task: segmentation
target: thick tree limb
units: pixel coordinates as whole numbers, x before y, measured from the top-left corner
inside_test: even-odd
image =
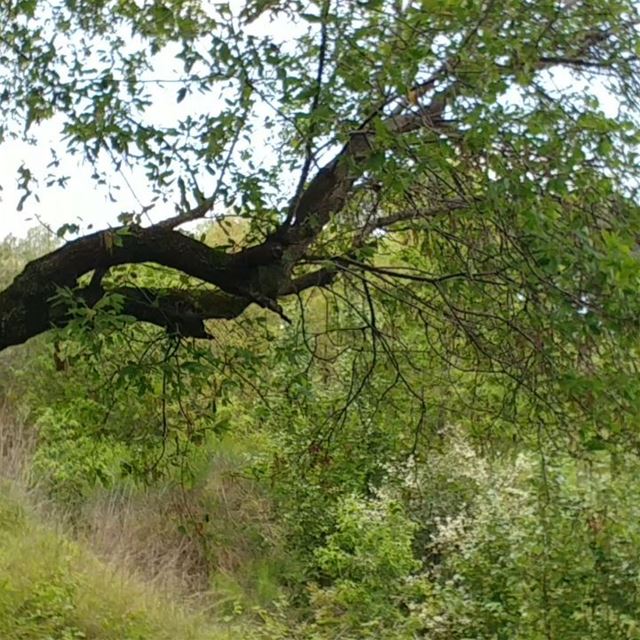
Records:
[[[284,226],[276,236],[282,239],[284,244],[288,245],[286,252],[288,261],[295,262],[303,255],[307,248],[333,216],[343,209],[349,197],[354,184],[374,152],[375,136],[370,131],[360,130],[354,132],[349,141],[337,155],[316,174],[298,200],[295,217],[291,227]],[[429,105],[418,110],[390,117],[384,123],[392,134],[401,135],[424,127],[435,128],[442,122],[441,117],[448,100],[455,94],[455,83],[446,89],[434,95]]]
[[[208,198],[192,209],[182,212],[176,215],[158,222],[155,226],[158,228],[173,229],[185,223],[201,219],[211,211],[215,202],[215,197]]]
[[[109,294],[114,294],[122,298],[122,313],[135,318],[140,321],[151,323],[164,328],[171,333],[177,333],[184,336],[200,338],[210,338],[204,324],[207,319],[231,319],[240,315],[251,304],[250,300],[222,292],[203,289],[157,289],[122,287],[111,290]]]
[[[160,227],[124,227],[91,234],[68,243],[59,249],[30,263],[8,288],[0,293],[0,350],[22,342],[64,321],[66,311],[56,307],[53,298],[61,288],[75,288],[80,277],[93,271],[95,276],[88,288],[95,299],[101,296],[101,274],[107,269],[118,265],[152,262],[169,267],[218,287],[224,292],[243,300],[245,307],[253,301],[266,306],[275,305],[271,298],[283,284],[275,282],[263,291],[262,285],[264,266],[276,262],[281,253],[273,242],[235,254],[227,254],[171,229]],[[287,273],[279,272],[279,278],[287,279]]]
[[[326,267],[306,274],[294,279],[282,293],[282,295],[287,295],[300,293],[308,288],[321,287],[325,287],[333,283],[339,274],[339,269]]]

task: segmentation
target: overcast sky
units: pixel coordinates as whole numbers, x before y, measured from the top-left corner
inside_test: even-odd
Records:
[[[118,186],[117,202],[110,201],[104,188],[96,185],[91,178],[92,167],[65,153],[65,144],[59,136],[61,120],[46,122],[32,128],[29,133],[37,139],[36,146],[17,141],[6,141],[0,148],[0,239],[10,234],[22,236],[35,225],[44,225],[55,231],[63,224],[76,223],[85,231],[89,225],[95,229],[117,224],[118,215],[124,212],[139,211],[151,201],[143,170],[133,173],[125,168],[120,173],[110,172],[112,185]],[[145,115],[145,121],[162,123],[175,122],[190,113],[211,111],[212,95],[189,94],[179,105],[176,99],[177,85],[172,83],[155,87],[153,103]],[[24,202],[22,211],[16,210],[22,193],[17,187],[19,168],[23,162],[36,176],[46,176],[48,163],[52,160],[50,149],[54,149],[61,163],[55,173],[70,175],[71,179],[65,189],[55,185],[46,189],[42,181],[38,190],[39,202],[33,196]],[[305,23],[295,24],[281,18],[270,20],[265,14],[252,22],[249,29],[252,35],[269,37],[275,42],[284,45],[309,26]],[[148,77],[183,78],[182,63],[174,55],[180,48],[168,46],[154,58],[156,72],[149,72]],[[260,161],[260,154],[268,154],[265,130],[255,134],[254,159]],[[157,220],[174,214],[173,205],[169,202],[158,206],[148,214],[151,219]],[[231,0],[232,11],[239,12],[244,6],[244,0]]]
[[[46,122],[35,129],[37,144],[33,146],[22,142],[9,141],[0,146],[0,238],[10,234],[21,236],[30,228],[42,223],[55,231],[64,223],[76,223],[85,231],[90,224],[95,229],[117,224],[117,215],[123,212],[138,211],[151,201],[145,185],[144,173],[112,173],[112,183],[118,187],[116,202],[110,202],[103,188],[94,186],[91,167],[64,152],[64,144],[58,136],[59,122]],[[38,191],[39,201],[32,197],[25,202],[22,212],[16,209],[21,193],[17,188],[17,169],[23,162],[37,175],[46,176],[52,147],[61,160],[61,168],[71,179],[66,189],[56,186],[45,189],[43,184]],[[211,100],[211,96],[189,97],[178,106],[176,99],[176,84],[171,84],[159,89],[150,117],[166,122],[176,120],[195,107],[210,108],[211,104],[193,104],[198,100]],[[291,39],[295,27],[289,23],[262,20],[253,25],[257,36],[268,34],[282,42],[285,37]],[[160,66],[163,76],[180,77],[179,61],[166,51]],[[612,117],[617,111],[616,100],[602,88],[598,93],[605,112]],[[150,214],[154,220],[174,214],[171,203],[157,206]],[[560,72],[550,81],[559,86],[570,84],[572,80],[567,72]],[[255,153],[268,153],[266,144],[261,144],[259,131],[254,147]]]
[[[3,144],[0,159],[0,173],[3,190],[0,194],[0,236],[4,237],[9,234],[22,235],[31,227],[39,224],[38,217],[44,224],[56,229],[65,223],[83,219],[87,223],[92,222],[97,226],[104,226],[115,221],[119,211],[134,208],[135,200],[128,190],[121,189],[122,200],[116,204],[109,202],[102,193],[95,190],[90,176],[92,171],[87,167],[79,165],[77,159],[65,155],[54,126],[47,125],[40,128],[38,146],[30,146],[21,142],[11,142]],[[54,148],[60,153],[66,173],[74,177],[67,190],[57,187],[39,190],[40,202],[31,197],[26,201],[22,211],[16,210],[20,195],[17,188],[17,169],[23,161],[35,174],[46,174],[50,148]]]

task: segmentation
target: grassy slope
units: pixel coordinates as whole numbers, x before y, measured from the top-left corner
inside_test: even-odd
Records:
[[[62,533],[38,520],[37,516],[24,507],[24,496],[17,496],[14,488],[7,482],[0,482],[0,637],[4,640],[72,640],[82,639],[103,640],[208,640],[229,639],[241,636],[221,627],[215,627],[197,615],[183,610],[156,593],[147,586],[108,567],[89,552],[70,540]]]

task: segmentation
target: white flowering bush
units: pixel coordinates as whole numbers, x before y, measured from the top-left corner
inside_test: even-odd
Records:
[[[482,457],[452,433],[450,445],[441,453],[433,453],[428,464],[414,462],[387,468],[388,483],[371,497],[351,495],[340,500],[332,528],[314,555],[319,578],[309,587],[308,618],[294,625],[272,615],[268,627],[272,638],[338,639],[519,640],[557,639],[640,640],[640,482],[640,465],[631,455],[599,452],[587,460],[532,452],[491,460]]]
[[[541,638],[595,638],[607,640],[640,638],[639,578],[640,574],[640,487],[634,478],[638,463],[628,459],[612,474],[610,459],[600,458],[587,463],[567,459],[546,461],[537,454],[524,455],[507,465],[496,465],[490,482],[481,483],[476,500],[467,514],[439,520],[427,556],[440,559],[424,569],[433,589],[431,597],[413,605],[412,613],[422,633],[432,640],[482,639],[527,640]]]

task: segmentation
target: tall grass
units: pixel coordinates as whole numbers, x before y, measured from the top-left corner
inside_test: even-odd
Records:
[[[87,636],[99,640],[110,638],[219,638],[231,633],[205,620],[243,620],[241,613],[271,605],[280,595],[282,576],[292,571],[293,563],[286,553],[282,533],[274,518],[270,499],[258,483],[242,474],[243,452],[234,442],[220,443],[198,474],[199,479],[191,489],[169,483],[139,486],[123,481],[115,486],[98,488],[72,510],[49,499],[46,485],[41,486],[31,464],[38,440],[36,430],[15,417],[5,405],[0,410],[0,639],[61,638],[68,640]]]
[[[12,414],[6,404],[0,404],[0,478],[4,481],[11,481],[24,489],[30,486],[31,460],[36,444],[36,435],[34,430],[29,428]]]
[[[64,514],[43,497],[31,472],[30,462],[37,440],[34,430],[18,422],[4,406],[0,411],[0,639],[5,640],[32,640],[50,638],[73,640],[88,638],[96,640],[156,640],[171,639],[214,640],[239,636],[229,627],[211,622],[202,611],[186,606],[180,595],[187,590],[198,593],[197,563],[201,561],[188,537],[180,535],[167,517],[170,500],[161,492],[140,496],[118,492],[102,495],[84,515],[83,536],[72,530]]]
[[[210,454],[208,463],[198,471],[199,480],[189,489],[177,484],[157,483],[150,486],[134,486],[126,483],[96,491],[83,505],[77,518],[79,538],[105,561],[127,566],[154,587],[206,609],[213,615],[226,615],[232,610],[266,605],[278,597],[281,573],[290,571],[293,563],[286,556],[281,528],[276,522],[270,499],[258,483],[242,475],[243,455],[229,442],[219,444]]]
[[[171,640],[175,639],[212,640],[235,637],[231,629],[209,623],[204,617],[186,609],[131,575],[124,568],[102,563],[91,553],[64,535],[59,527],[43,524],[19,502],[0,494],[0,629],[0,637],[4,640],[31,640],[53,638],[61,640],[78,640],[86,638],[97,640]]]
[[[208,592],[208,579],[207,560],[203,545],[196,537],[184,533],[180,524],[180,505],[182,500],[177,490],[166,487],[137,489],[129,485],[123,485],[107,490],[99,490],[83,505],[78,520],[78,537],[105,561],[116,565],[128,567],[156,589],[184,598],[203,600]]]

